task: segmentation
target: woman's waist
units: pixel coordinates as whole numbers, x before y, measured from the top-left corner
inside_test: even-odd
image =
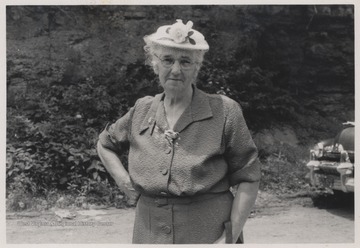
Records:
[[[153,195],[141,194],[141,199],[146,202],[152,204],[158,205],[159,206],[163,205],[180,204],[189,204],[195,202],[207,200],[217,197],[223,196],[226,194],[231,194],[231,192],[229,191],[222,191],[224,192],[208,193],[199,194],[188,196],[163,196]]]
[[[163,178],[154,176],[152,177],[140,177],[140,178],[136,175],[130,174],[132,180],[133,186],[138,192],[147,196],[169,198],[176,198],[180,197],[185,198],[189,197],[191,198],[196,197],[200,195],[204,195],[208,194],[212,195],[228,191],[230,187],[227,176],[217,180],[198,180],[187,180],[180,183],[179,177],[174,178],[175,176],[169,178],[164,176]]]

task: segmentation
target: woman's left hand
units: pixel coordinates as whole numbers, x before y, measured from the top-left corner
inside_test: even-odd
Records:
[[[222,235],[213,243],[215,244],[226,244],[226,235],[225,230]]]

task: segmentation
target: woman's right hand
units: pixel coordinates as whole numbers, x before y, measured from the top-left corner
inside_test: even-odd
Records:
[[[140,195],[140,193],[134,189],[131,182],[130,177],[128,177],[122,185],[119,185],[121,190],[125,193],[128,199],[127,198],[127,203],[132,206],[135,206]]]
[[[133,187],[131,181],[130,177],[127,170],[124,167],[121,161],[116,153],[109,149],[104,147],[99,141],[97,147],[98,154],[105,167],[110,174],[114,179],[119,187],[126,195],[128,199],[128,205],[135,205],[140,195]]]

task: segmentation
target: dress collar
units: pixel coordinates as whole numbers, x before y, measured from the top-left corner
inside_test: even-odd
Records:
[[[191,103],[185,110],[183,114],[182,114],[177,122],[174,127],[174,131],[180,132],[186,128],[190,123],[194,122],[209,118],[213,116],[212,110],[209,101],[207,94],[197,88],[197,87],[193,86],[194,91]],[[162,93],[155,96],[148,112],[144,120],[143,121],[139,131],[140,133],[150,127],[154,126],[157,121],[158,116],[157,115],[158,110],[164,99],[165,93]]]

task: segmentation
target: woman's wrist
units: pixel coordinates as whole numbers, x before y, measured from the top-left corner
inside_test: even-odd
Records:
[[[119,175],[115,178],[115,181],[120,188],[128,188],[131,184],[130,176],[128,175]]]

